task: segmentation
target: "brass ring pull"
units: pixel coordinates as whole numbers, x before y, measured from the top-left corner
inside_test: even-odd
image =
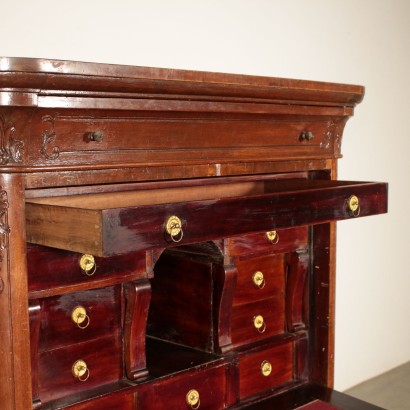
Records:
[[[254,284],[258,289],[262,289],[264,288],[266,283],[265,280],[263,272],[259,271],[257,271],[253,274],[252,279],[252,280]]]
[[[353,217],[358,217],[360,214],[360,203],[359,198],[355,195],[351,195],[348,199],[347,203],[349,212]]]
[[[270,362],[266,360],[264,360],[261,364],[261,372],[263,376],[267,377],[271,374],[272,370],[272,366]]]
[[[186,403],[194,410],[198,409],[200,406],[200,398],[198,390],[192,389],[187,393],[186,398]]]
[[[266,331],[266,323],[262,315],[255,315],[253,319],[253,323],[254,327],[258,332],[262,334],[263,333]]]
[[[93,255],[88,254],[84,254],[80,259],[79,264],[81,269],[84,274],[88,276],[92,276],[95,274],[97,266],[96,265]]]
[[[182,227],[182,223],[179,217],[175,216],[172,216],[168,218],[166,225],[166,231],[169,235],[171,239],[174,243],[176,243],[180,242],[183,238],[184,233],[183,232]]]
[[[279,241],[279,233],[278,235],[277,231],[273,230],[274,231],[270,231],[266,232],[266,238],[274,245],[278,243]]]
[[[90,372],[87,365],[85,361],[81,360],[78,360],[73,364],[72,369],[72,375],[80,381],[83,382],[87,381],[90,375]]]
[[[77,306],[73,311],[71,316],[72,320],[76,325],[77,327],[81,329],[85,329],[88,327],[90,323],[90,319],[86,312],[85,308],[81,306]]]

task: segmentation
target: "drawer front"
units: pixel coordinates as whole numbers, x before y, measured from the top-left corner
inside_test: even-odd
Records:
[[[117,381],[122,378],[122,365],[121,342],[119,337],[107,337],[92,341],[69,346],[65,348],[57,349],[45,352],[39,355],[39,367],[38,386],[39,396],[42,402],[46,402],[100,386],[108,383]]]
[[[36,246],[30,245],[27,249],[28,277],[28,284],[31,297],[40,297],[55,293],[64,292],[64,287],[70,287],[71,292],[75,286],[80,288],[86,286],[104,285],[104,281],[114,281],[118,282],[138,279],[146,276],[145,253],[141,252],[133,252],[119,256],[104,258],[94,257],[95,265],[86,270],[82,269],[80,262],[83,254],[72,252],[41,246]]]
[[[293,342],[286,342],[286,343],[255,353],[246,354],[240,358],[239,368],[240,378],[240,398],[242,399],[253,395],[268,389],[274,388],[292,380],[293,376],[293,367],[294,355]]]
[[[201,409],[220,410],[226,407],[227,382],[226,381],[226,366],[218,366],[220,367],[206,369],[182,374],[154,382],[152,385],[147,385],[145,393],[141,395],[139,404],[141,409],[164,410],[174,409],[183,410],[188,410],[197,408]]]
[[[71,249],[103,256],[107,256],[140,250],[165,247],[211,240],[224,237],[262,231],[268,226],[276,229],[326,222],[387,212],[387,185],[382,183],[362,183],[321,180],[280,180],[263,183],[264,193],[259,195],[161,204],[153,205],[111,208],[121,200],[122,193],[116,193],[117,199],[110,196],[110,205],[102,209],[93,202],[86,211],[87,216],[80,228],[73,231],[72,227],[85,205],[84,201],[80,208],[69,204],[64,206],[65,201],[70,202],[72,198],[62,198],[57,206],[52,198],[46,198],[26,204],[27,216],[27,236],[29,242],[70,249],[76,245],[79,249]],[[55,231],[67,233],[63,237]],[[51,220],[54,228],[49,230]],[[99,229],[96,235],[96,224]],[[358,201],[350,201],[355,197]]]
[[[291,148],[293,157],[316,157],[328,158],[334,156],[334,134],[337,128],[343,129],[343,122],[338,125],[326,118],[316,121],[278,121],[272,120],[258,121],[218,119],[139,118],[135,112],[118,115],[90,111],[88,116],[79,115],[76,111],[66,111],[60,114],[54,111],[42,111],[33,118],[32,134],[41,138],[33,138],[30,148],[30,162],[37,165],[46,163],[61,164],[89,164],[92,159],[93,164],[127,162],[138,163],[159,162],[180,160],[182,155],[185,161],[203,161],[207,157],[206,163],[259,159],[262,146],[265,160],[278,159]]]
[[[306,247],[308,243],[308,226],[295,227],[297,228],[280,229],[276,231],[271,231],[267,230],[263,232],[235,237],[227,239],[229,250],[231,256],[240,259],[244,259],[266,253],[280,253],[291,252],[297,249]],[[272,233],[275,232],[274,236],[272,239]]]
[[[284,253],[277,255],[271,255],[239,261],[236,264],[238,273],[236,289],[233,300],[233,305],[238,305],[254,301],[266,299],[274,297],[280,300],[284,300],[285,278],[285,266]]]
[[[284,297],[276,297],[256,302],[232,307],[232,311],[231,332],[232,344],[236,346],[257,341],[280,334],[284,333],[285,323],[285,304]]]
[[[41,307],[41,325],[40,332],[39,351],[42,352],[102,337],[111,334],[120,335],[121,331],[121,291],[120,286],[117,286],[63,295],[61,296],[43,299],[40,303]]]

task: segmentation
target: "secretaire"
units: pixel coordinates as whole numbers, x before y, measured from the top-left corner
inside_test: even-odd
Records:
[[[345,124],[364,95],[362,86],[261,77],[36,59],[1,58],[0,65],[0,347],[2,362],[0,374],[0,401],[2,410],[53,409],[89,410],[94,409],[173,409],[372,409],[376,408],[333,391],[335,256],[335,222],[387,212],[387,184],[337,180],[337,166]]]

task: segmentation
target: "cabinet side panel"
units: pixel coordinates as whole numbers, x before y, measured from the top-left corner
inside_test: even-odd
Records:
[[[0,174],[0,308],[3,313],[0,317],[0,352],[2,359],[2,366],[0,374],[0,401],[2,410],[26,410],[32,407],[29,330],[27,287],[26,250],[25,243],[24,193],[23,177],[19,175]],[[14,385],[14,390],[9,387]]]
[[[324,386],[332,387],[333,381],[334,345],[334,223],[315,225],[312,229],[312,241],[313,253],[311,292],[311,328],[310,332],[311,342],[311,381]]]

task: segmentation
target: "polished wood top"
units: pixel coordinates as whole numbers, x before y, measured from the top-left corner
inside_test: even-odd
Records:
[[[312,104],[343,105],[352,106],[361,101],[364,91],[362,86],[258,76],[206,72],[157,68],[54,60],[42,59],[1,57],[0,62],[0,90],[23,89],[31,94],[40,95],[47,94],[52,90],[79,91],[83,94],[92,92],[129,93],[133,94],[150,93],[154,95],[169,94],[182,97],[196,95],[195,99],[204,99],[208,97],[223,97],[232,101],[257,100],[261,102],[278,101],[308,101]],[[6,99],[2,97],[0,105],[8,105]]]

